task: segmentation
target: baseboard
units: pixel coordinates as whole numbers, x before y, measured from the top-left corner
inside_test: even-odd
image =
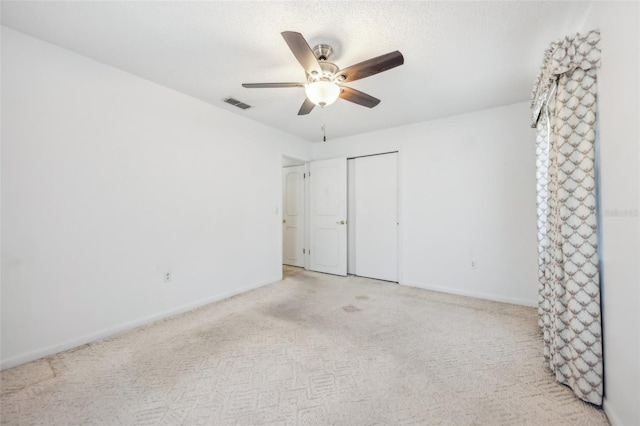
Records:
[[[492,294],[490,293],[476,292],[453,288],[447,287],[429,285],[429,284],[418,283],[407,281],[401,281],[399,284],[407,286],[445,293],[458,295],[506,303],[530,307],[537,307],[537,300],[530,300],[515,298]]]
[[[145,325],[190,311],[209,304],[276,282],[280,280],[276,278],[274,281],[262,282],[231,291],[216,295],[212,297],[183,305],[155,314],[112,327],[106,328],[60,344],[54,345],[16,356],[0,362],[0,370],[4,370],[48,356],[74,348],[109,337],[124,333],[138,327]]]
[[[624,426],[623,423],[618,415],[609,402],[605,397],[603,400],[603,409],[608,419],[611,426]]]

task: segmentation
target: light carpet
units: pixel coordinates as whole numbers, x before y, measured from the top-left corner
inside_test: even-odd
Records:
[[[2,372],[1,424],[90,425],[194,425],[205,424],[240,425],[408,425],[413,424],[474,425],[608,425],[603,411],[576,398],[569,389],[555,382],[552,375],[543,367],[542,345],[535,309],[416,289],[358,277],[342,278],[286,267],[284,280],[185,314]]]

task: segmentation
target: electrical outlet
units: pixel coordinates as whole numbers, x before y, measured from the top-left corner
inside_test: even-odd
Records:
[[[472,269],[476,269],[477,267],[477,262],[474,258],[472,261],[471,259],[471,264],[470,264]]]
[[[172,273],[170,271],[166,271],[165,273],[164,271],[163,279],[165,283],[171,282],[172,280]]]

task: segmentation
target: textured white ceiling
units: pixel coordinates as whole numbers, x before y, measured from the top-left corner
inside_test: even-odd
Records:
[[[335,2],[199,2],[113,1],[109,2],[77,1],[2,1],[2,24],[205,101],[217,106],[311,141],[322,141],[321,126],[326,123],[327,138],[342,137],[527,100],[545,48],[555,39],[579,31],[591,2],[498,2],[365,2],[357,1]],[[312,47],[320,42],[332,45],[337,53],[330,59],[342,68],[399,49],[405,57],[405,65],[348,85],[383,100],[376,108],[369,109],[341,100],[324,109],[316,108],[307,116],[296,116],[304,97],[304,89],[244,89],[240,83],[304,81],[304,72],[280,35],[285,30],[301,32]],[[221,101],[230,95],[254,107],[244,112]]]

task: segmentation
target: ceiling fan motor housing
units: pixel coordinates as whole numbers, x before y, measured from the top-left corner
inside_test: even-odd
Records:
[[[318,44],[312,49],[314,54],[318,61],[325,61],[329,59],[333,54],[334,52],[333,48],[329,45],[325,44]]]
[[[313,48],[313,52],[322,71],[321,75],[315,74],[307,74],[307,78],[308,82],[323,81],[333,81],[340,68],[333,63],[326,60],[334,54],[333,48],[331,46],[324,44],[319,44]]]

